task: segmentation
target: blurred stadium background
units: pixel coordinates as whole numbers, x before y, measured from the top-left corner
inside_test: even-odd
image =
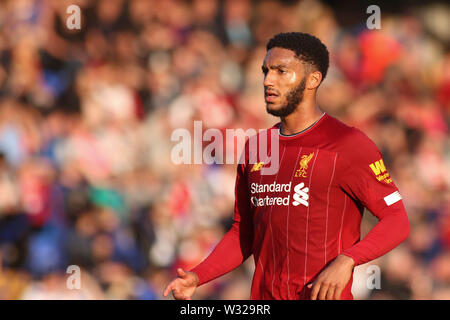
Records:
[[[170,159],[172,131],[177,128],[192,128],[194,119],[203,121],[203,128],[267,128],[278,120],[265,114],[261,67],[267,40],[276,33],[284,31],[303,31],[316,35],[327,45],[331,54],[330,71],[319,92],[320,106],[331,115],[362,129],[381,149],[387,166],[404,198],[412,228],[409,239],[389,254],[370,263],[381,268],[381,290],[366,288],[368,264],[356,268],[353,290],[356,299],[450,299],[450,52],[450,6],[440,1],[305,1],[195,0],[185,1],[123,0],[9,0],[0,3],[0,299],[163,299],[162,290],[175,274],[176,267],[191,268],[203,259],[231,225],[234,196],[235,165],[174,165]],[[253,260],[249,259],[245,264],[229,274],[198,289],[195,299],[249,299]],[[66,269],[70,264],[81,267],[81,290],[66,289]],[[368,30],[366,7],[375,3],[381,7],[381,30]],[[82,10],[81,30],[68,30],[66,7],[77,4]],[[366,212],[362,224],[363,235],[377,222]]]

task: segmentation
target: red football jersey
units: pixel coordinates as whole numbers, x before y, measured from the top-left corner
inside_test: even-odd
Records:
[[[276,130],[278,135],[279,169],[275,174],[261,174],[267,159],[258,158],[256,163],[249,163],[250,150],[247,141],[245,163],[238,165],[235,193],[236,198],[233,224],[231,228],[209,256],[193,270],[199,277],[200,285],[231,271],[253,254],[255,266],[250,299],[309,299],[311,292],[306,285],[314,280],[327,265],[341,253],[352,257],[357,265],[370,261],[388,252],[405,239],[409,233],[409,223],[400,195],[385,166],[380,152],[374,143],[360,130],[346,125],[325,113],[313,126],[302,132],[291,136],[284,136],[279,133],[279,123],[269,130]],[[360,242],[360,226],[364,206],[379,219],[378,224]],[[352,299],[351,279],[342,293],[341,299]],[[270,149],[270,134],[266,140]]]

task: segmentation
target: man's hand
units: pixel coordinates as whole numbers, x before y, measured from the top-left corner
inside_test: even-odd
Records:
[[[173,280],[165,289],[163,294],[165,297],[172,291],[173,295],[176,300],[191,300],[191,296],[192,296],[196,288],[199,281],[198,276],[193,272],[185,272],[182,268],[178,268],[177,271],[179,277]]]
[[[351,277],[355,263],[353,259],[345,255],[341,254],[327,267],[321,272],[315,281],[307,286],[308,288],[312,289],[311,296],[311,300],[316,300],[317,298],[320,300],[340,300],[341,294]]]

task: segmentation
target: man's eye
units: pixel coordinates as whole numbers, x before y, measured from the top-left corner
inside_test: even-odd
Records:
[[[287,71],[286,70],[278,69],[278,72],[281,74],[285,74]]]

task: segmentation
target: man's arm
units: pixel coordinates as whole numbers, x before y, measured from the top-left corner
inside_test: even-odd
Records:
[[[211,253],[204,261],[190,271],[197,273],[199,280],[198,286],[214,279],[234,269],[240,265],[252,254],[253,234],[253,224],[250,209],[250,201],[248,191],[246,168],[244,164],[238,164],[237,175],[235,189],[235,198],[234,221],[230,229]]]
[[[402,201],[398,201],[397,203],[385,208],[379,212],[373,214],[377,216],[379,221],[362,240],[351,247],[343,251],[342,254],[352,258],[355,262],[355,266],[360,265],[373,260],[385,254],[397,246],[409,236],[410,228],[409,221]]]
[[[365,238],[345,250],[326,268],[322,271],[314,282],[307,287],[313,288],[311,295],[311,299],[339,299],[342,291],[350,279],[353,268],[358,265],[371,261],[385,254],[396,247],[408,237],[410,230],[409,221],[399,192],[386,169],[381,154],[375,144],[364,134],[360,130],[355,129],[350,141],[347,152],[341,154],[341,165],[340,169],[341,183],[341,188],[354,199],[361,202],[379,221],[375,227],[367,234]],[[356,145],[359,150],[354,150]]]
[[[190,299],[194,292],[196,287],[208,282],[234,269],[240,265],[252,254],[253,234],[253,223],[250,211],[250,201],[248,192],[246,168],[244,164],[238,164],[235,188],[235,206],[232,226],[208,257],[202,262],[190,271],[178,270],[179,277],[173,280],[166,288],[164,292],[164,297],[172,290],[175,299]]]
[[[319,275],[317,279],[312,283],[307,286],[311,289],[312,287],[311,299],[330,300],[339,300],[342,292],[350,279],[354,267],[361,264],[371,261],[385,254],[396,247],[408,237],[410,229],[408,218],[402,202],[400,201],[391,207],[387,207],[382,211],[375,214],[380,220],[371,230],[364,239],[344,251],[326,268]]]
[[[350,257],[354,260],[356,266],[373,260],[385,254],[396,247],[408,237],[410,230],[408,217],[399,191],[385,166],[381,153],[373,142],[363,133],[355,128],[354,143],[360,149],[356,152],[347,152],[342,159],[345,167],[342,171],[342,180],[341,187],[350,195],[370,211],[379,221],[366,237],[346,250],[341,253]]]

